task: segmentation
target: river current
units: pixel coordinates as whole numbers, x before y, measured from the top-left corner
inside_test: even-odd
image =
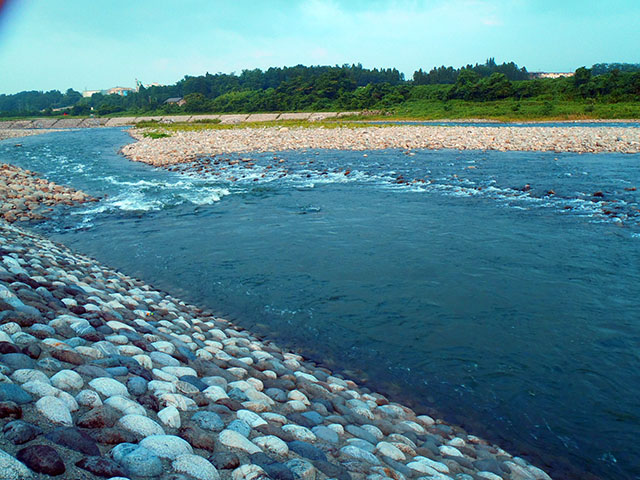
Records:
[[[640,155],[470,151],[309,151],[248,154],[218,157],[169,171],[130,162],[116,152],[131,139],[124,129],[95,129],[54,133],[0,142],[0,160],[36,171],[44,177],[102,198],[99,202],[56,212],[52,219],[31,227],[58,241],[188,301],[202,304],[244,327],[413,406],[419,412],[440,416],[531,460],[558,478],[640,479],[640,191]]]

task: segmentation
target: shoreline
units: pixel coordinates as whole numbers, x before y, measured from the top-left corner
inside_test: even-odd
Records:
[[[365,151],[369,150],[400,149],[407,151],[417,149],[495,150],[502,151],[539,151],[589,153],[640,153],[640,129],[609,127],[573,127],[569,130],[552,127],[510,127],[506,126],[488,127],[461,126],[385,126],[355,128],[339,127],[330,129],[274,127],[200,130],[196,131],[167,131],[169,137],[152,139],[144,136],[146,129],[132,129],[129,134],[137,141],[123,147],[121,151],[128,159],[156,166],[165,166],[193,161],[199,158],[226,154],[316,149]]]
[[[269,341],[261,341],[227,321],[180,300],[29,231],[0,221],[3,250],[0,266],[0,294],[8,308],[1,313],[4,381],[0,386],[2,408],[16,411],[9,433],[19,417],[42,430],[69,473],[92,469],[65,438],[80,427],[90,436],[81,446],[102,455],[112,472],[138,476],[143,468],[151,468],[154,477],[163,471],[208,473],[194,478],[245,478],[251,480],[261,475],[288,472],[301,478],[380,479],[402,480],[407,478],[513,480],[550,478],[545,472],[456,426],[421,414],[294,354],[282,350]],[[23,449],[35,448],[45,438],[35,433],[35,439],[17,445],[4,441],[0,446],[0,465],[21,471],[24,479],[29,472],[17,458],[35,468]],[[131,448],[116,445],[130,441]],[[134,462],[142,455],[147,462]]]

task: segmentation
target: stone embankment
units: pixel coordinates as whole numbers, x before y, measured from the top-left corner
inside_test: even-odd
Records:
[[[52,210],[56,205],[66,205],[70,206],[98,200],[80,191],[70,188],[36,177],[36,173],[6,164],[0,164],[0,217],[8,222],[38,220],[45,218],[46,213]]]
[[[81,118],[42,118],[30,120],[0,121],[0,131],[8,130],[51,129],[111,127],[134,125],[141,122],[153,121],[163,123],[172,123],[218,121],[223,124],[235,124],[243,122],[261,122],[291,120],[306,121],[317,121],[339,118],[356,115],[366,115],[379,114],[380,112],[292,112],[288,113],[225,114],[181,115],[158,116]]]
[[[58,130],[44,129],[14,129],[0,128],[0,140],[3,140],[11,138],[17,138],[22,137],[42,134],[52,132]]]
[[[70,478],[240,480],[322,480],[326,478],[364,480],[549,480],[547,473],[467,432],[409,409],[268,342],[264,342],[224,320],[19,227],[0,221],[0,476],[4,479]]]
[[[640,129],[613,127],[539,127],[401,126],[344,128],[277,128],[217,129],[181,132],[172,132],[170,137],[155,139],[144,137],[142,130],[133,130],[131,134],[138,142],[125,146],[122,151],[130,159],[159,166],[188,162],[200,157],[234,153],[260,152],[311,149],[374,150],[395,148],[405,150],[422,149],[499,150],[574,152],[585,153],[600,152],[640,153]]]

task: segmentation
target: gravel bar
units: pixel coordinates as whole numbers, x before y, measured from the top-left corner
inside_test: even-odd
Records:
[[[275,127],[255,128],[217,129],[195,131],[171,132],[171,137],[154,139],[143,136],[144,130],[132,130],[131,135],[138,141],[122,148],[122,152],[132,160],[160,166],[189,162],[202,157],[233,153],[262,152],[309,149],[333,149],[361,151],[387,149],[437,149],[523,151],[544,151],[590,153],[612,152],[625,153],[640,153],[640,129],[620,127],[514,127],[502,126],[492,127],[456,126],[390,126],[386,127],[340,128],[281,128]]]

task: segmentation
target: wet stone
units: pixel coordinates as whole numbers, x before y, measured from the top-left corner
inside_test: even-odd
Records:
[[[13,421],[6,424],[3,429],[4,437],[13,443],[17,445],[26,443],[32,440],[42,433],[42,430],[38,427],[29,423],[19,420]]]
[[[63,446],[77,451],[87,455],[96,456],[100,456],[100,451],[96,443],[89,435],[78,429],[73,427],[58,427],[44,436],[53,442]]]
[[[31,445],[17,452],[16,458],[26,465],[32,470],[36,472],[54,476],[60,475],[66,471],[65,465],[62,459],[56,450],[50,446],[42,445]]]

